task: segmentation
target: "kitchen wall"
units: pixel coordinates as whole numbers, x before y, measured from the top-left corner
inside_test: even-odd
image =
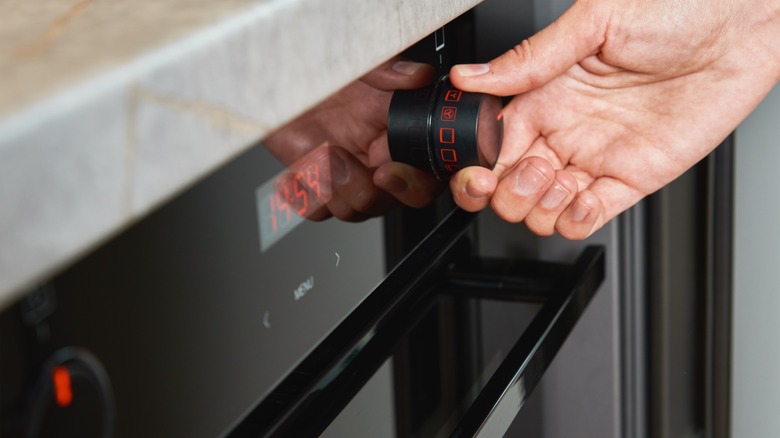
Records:
[[[780,319],[777,314],[780,307],[780,288],[776,277],[780,263],[780,195],[777,190],[779,186],[777,179],[780,156],[780,87],[776,87],[757,109],[736,131],[734,265],[732,392],[732,437],[767,437],[780,436],[780,416],[777,411],[780,404],[780,379],[777,374],[780,369]]]

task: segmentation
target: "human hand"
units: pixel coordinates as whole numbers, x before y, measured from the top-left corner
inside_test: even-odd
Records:
[[[772,0],[701,0],[659,1],[579,0],[553,24],[488,64],[454,66],[449,78],[461,90],[489,93],[504,96],[517,95],[503,111],[505,131],[501,154],[493,171],[475,167],[460,170],[450,181],[455,201],[466,210],[476,211],[490,206],[501,218],[513,222],[524,221],[530,230],[542,236],[557,232],[569,239],[584,239],[620,213],[677,177],[709,153],[747,116],[780,79],[780,3]]]
[[[316,164],[319,175],[318,193],[308,197],[318,204],[305,215],[308,219],[321,220],[334,216],[347,221],[358,221],[383,214],[401,203],[415,207],[421,207],[429,203],[443,188],[433,175],[407,165],[391,161],[386,134],[387,114],[393,90],[421,88],[433,81],[435,73],[431,66],[407,61],[397,57],[386,62],[272,134],[262,142],[282,162],[289,167],[289,175],[279,178],[282,184],[301,170]]]

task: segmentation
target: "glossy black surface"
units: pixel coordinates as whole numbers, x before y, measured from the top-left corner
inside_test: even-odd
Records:
[[[36,382],[48,376],[50,359],[63,349],[78,349],[98,359],[112,396],[110,422],[81,423],[94,430],[108,423],[117,437],[154,436],[312,436],[322,432],[337,436],[354,436],[335,426],[360,422],[349,411],[363,392],[371,402],[388,396],[384,417],[391,423],[387,429],[367,429],[360,437],[392,432],[399,436],[423,436],[471,433],[495,417],[491,407],[503,403],[497,388],[522,381],[529,393],[596,287],[597,269],[579,274],[578,267],[521,260],[483,260],[473,258],[472,214],[454,209],[446,193],[428,207],[396,209],[381,217],[351,216],[358,224],[325,217],[335,198],[313,202],[317,186],[329,187],[331,162],[308,162],[284,155],[302,144],[280,140],[274,147],[258,145],[53,278],[49,283],[0,315],[0,436],[16,436],[36,420],[34,403],[51,403],[51,392],[37,393]],[[435,54],[440,75],[453,62],[471,62],[469,19],[468,13],[448,26],[447,47],[432,53],[426,39],[423,55]],[[511,308],[512,321],[499,326],[518,334],[520,348],[493,338],[487,324],[497,308]],[[343,126],[338,121],[293,132],[295,139],[309,141],[304,146],[327,144],[334,139],[319,137],[323,128]],[[389,383],[390,393],[365,391],[378,376]],[[482,153],[478,162],[491,164],[494,155]],[[103,412],[97,406],[86,415],[96,420]],[[490,124],[496,119],[492,112],[480,112]],[[444,34],[439,31],[428,39],[442,41]],[[532,368],[517,367],[524,356]]]
[[[471,215],[459,210],[454,212],[388,278],[379,288],[258,406],[236,428],[230,436],[316,436],[323,432],[379,369],[390,360],[396,367],[394,392],[388,396],[396,401],[397,411],[410,404],[407,413],[397,412],[394,426],[398,436],[468,436],[506,429],[531,392],[597,289],[604,276],[604,254],[601,248],[588,248],[574,265],[507,260],[482,260],[471,257],[467,240],[456,240],[469,226]],[[470,341],[479,336],[479,317],[468,318],[468,311],[490,301],[525,306],[516,316],[529,315],[530,326],[518,332],[517,344],[506,346],[504,352],[486,353],[479,342],[468,352]],[[447,381],[440,380],[443,373],[452,375]],[[498,353],[498,360],[483,360]],[[407,352],[398,357],[406,344]]]
[[[447,193],[430,186],[422,208],[401,208],[393,197],[372,185],[372,176],[386,155],[384,129],[391,92],[356,81],[283,127],[153,212],[50,278],[36,291],[0,312],[0,436],[18,436],[38,417],[33,406],[50,404],[52,394],[35,390],[36,384],[47,372],[47,363],[61,349],[78,349],[96,357],[104,367],[116,406],[114,437],[210,437],[227,433],[246,412],[262,400],[362,302],[376,302],[371,293],[386,276],[453,208]],[[433,35],[420,46],[424,62],[432,54],[440,69],[468,53],[453,46],[459,40],[470,41],[468,32],[459,30],[448,36],[448,44],[433,45],[445,35]],[[439,240],[436,250],[453,245],[452,241]],[[386,284],[404,287],[404,280],[397,279]],[[422,174],[425,181],[437,183],[431,175]],[[74,385],[77,398],[86,393]],[[96,407],[93,418],[102,415]]]
[[[410,254],[396,270],[340,325],[266,398],[229,434],[237,437],[266,435],[289,436],[313,436],[321,432],[349,401],[362,385],[386,359],[391,348],[410,327],[414,320],[430,305],[431,289],[442,276],[446,256],[453,250],[458,237],[465,232],[474,215],[456,210]]]
[[[115,437],[215,436],[225,432],[254,404],[261,399],[385,277],[384,226],[380,217],[355,224],[332,219],[320,222],[304,220],[270,248],[261,248],[257,190],[285,169],[260,144],[52,279],[45,287],[0,313],[0,436],[18,436],[20,430],[31,428],[35,418],[50,418],[33,413],[36,405],[49,403],[49,396],[33,389],[53,356],[63,348],[84,350],[102,362],[116,403]],[[97,424],[102,414],[98,408],[91,416]],[[86,393],[74,386],[76,399]]]
[[[559,349],[585,309],[604,278],[604,249],[599,247],[588,247],[582,254],[564,277],[556,277],[555,287],[548,296],[545,303],[529,326],[519,339],[463,418],[452,436],[502,436],[534,389]]]

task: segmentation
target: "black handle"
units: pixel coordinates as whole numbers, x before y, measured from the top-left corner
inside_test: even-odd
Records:
[[[444,274],[447,262],[457,248],[460,236],[467,230],[475,215],[456,208],[388,276],[355,311],[351,314],[265,398],[237,424],[228,436],[232,438],[267,436],[318,436],[338,414],[387,358],[393,345],[408,331],[417,317],[429,304],[433,291],[432,287]]]
[[[605,264],[605,252],[603,247],[590,246],[586,248],[575,263],[563,286],[548,299],[467,411],[452,434],[453,437],[477,436],[493,437],[503,436],[541,378],[549,364],[577,322],[604,278]]]
[[[461,210],[456,210],[419,245],[387,279],[294,370],[229,433],[230,437],[259,436],[316,436],[321,433],[391,354],[393,348],[411,329],[432,304],[437,292],[459,293],[459,285],[476,292],[481,297],[504,297],[515,300],[543,301],[544,304],[497,371],[469,409],[454,434],[464,436],[495,430],[508,426],[583,311],[604,276],[604,249],[588,247],[575,264],[563,266],[544,263],[557,275],[539,272],[532,281],[516,270],[503,277],[484,271],[485,276],[452,268],[451,262],[458,251],[458,240],[474,216]],[[507,388],[523,395],[513,404]],[[511,406],[509,421],[504,421],[506,406]],[[496,279],[501,282],[498,294],[494,289]]]

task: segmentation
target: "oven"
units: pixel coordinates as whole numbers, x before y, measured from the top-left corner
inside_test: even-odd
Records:
[[[457,209],[446,190],[424,208],[399,207],[383,215],[354,222],[316,217],[318,190],[328,190],[328,163],[282,164],[266,143],[260,142],[95,250],[41,284],[0,313],[0,436],[202,437],[311,436],[642,436],[647,427],[648,316],[646,310],[645,205],[626,213],[584,243],[532,236],[522,226],[503,223],[488,212],[473,214]],[[504,0],[493,0],[478,6],[409,48],[403,55],[435,65],[443,73],[454,63],[491,59],[516,37],[491,30],[511,26],[524,36],[550,11],[536,1],[514,9]]]
[[[193,436],[258,436],[269,432],[285,436],[313,436],[346,420],[351,431],[356,422],[339,418],[368,410],[372,416],[363,420],[368,430],[405,431],[420,436],[463,429],[469,434],[520,408],[603,278],[603,249],[589,247],[573,265],[474,256],[474,215],[440,206],[443,217],[429,231],[420,216],[437,217],[437,212],[396,212],[397,218],[373,219],[356,225],[335,221],[304,222],[265,251],[261,243],[264,182],[279,169],[263,170],[270,160],[260,145],[29,295],[1,315],[4,353],[2,357],[4,432],[26,436],[91,436]],[[395,264],[385,239],[394,239],[405,221],[413,221],[413,234],[423,232],[426,236]],[[514,330],[514,342],[497,343],[490,330]],[[491,310],[511,322],[511,326],[491,324]]]
[[[478,256],[475,215],[454,208],[446,193],[427,209],[400,209],[387,216],[353,224],[333,219],[319,222],[288,216],[282,208],[271,209],[287,171],[260,144],[5,310],[0,318],[3,436],[316,436],[376,436],[373,432],[402,436],[470,435],[483,430],[488,436],[508,426],[594,294],[604,275],[604,250],[591,246],[572,264]]]
[[[477,256],[475,216],[452,207],[445,196],[426,211],[404,211],[359,223],[302,221],[280,239],[266,246],[262,222],[268,197],[267,184],[279,171],[261,144],[7,309],[0,320],[4,354],[1,359],[3,432],[9,436],[314,436],[324,432],[337,436],[374,436],[374,431],[401,436],[467,435],[507,428],[589,301],[604,276],[604,251],[591,246],[572,264]],[[494,336],[497,331],[510,331],[512,336]]]

